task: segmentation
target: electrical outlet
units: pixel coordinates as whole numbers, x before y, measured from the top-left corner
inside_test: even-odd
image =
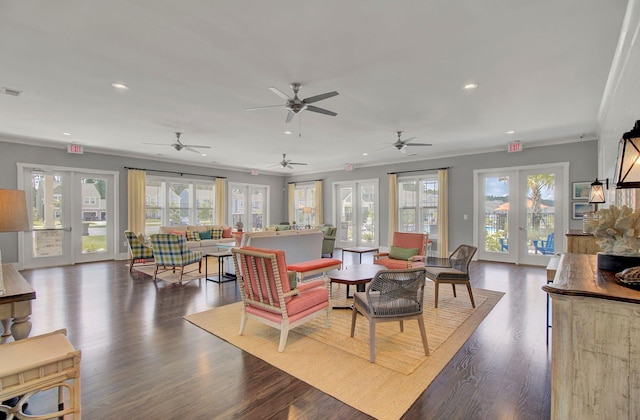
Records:
[[[464,214],[463,217],[464,220],[468,220],[468,215],[466,214]]]
[[[124,247],[125,246],[127,246],[127,242],[125,239],[123,242]]]

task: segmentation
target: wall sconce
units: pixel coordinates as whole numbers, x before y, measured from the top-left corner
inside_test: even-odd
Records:
[[[619,151],[616,168],[615,178],[616,188],[619,189],[640,188],[640,120],[637,120],[632,130],[623,134],[619,144]]]
[[[604,190],[602,182],[601,182],[596,178],[594,182],[591,185],[589,198],[588,202],[595,204],[595,209],[597,212],[597,204],[601,204],[606,202]],[[609,187],[609,182],[608,178],[604,179],[607,190]]]

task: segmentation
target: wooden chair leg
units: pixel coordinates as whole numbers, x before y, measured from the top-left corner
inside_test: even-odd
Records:
[[[424,320],[421,313],[417,318],[422,339],[423,345],[425,352],[425,353],[428,357],[430,354],[427,337],[424,322]]]
[[[157,282],[157,279],[156,281],[159,266],[157,265],[156,265],[154,273],[154,277],[153,278],[154,282]]]
[[[451,283],[453,291],[454,298],[455,297],[457,297],[455,285],[455,283]]]
[[[354,303],[354,305],[352,311],[352,316],[351,329],[350,336],[353,337],[354,337],[355,328],[357,317],[357,310]]]
[[[473,308],[475,308],[475,304],[473,295],[472,290],[470,284],[470,282],[467,282],[467,287],[469,295],[471,302]]]
[[[131,259],[130,266],[130,272],[132,272],[132,270],[134,263],[135,259]]]
[[[439,286],[439,282],[437,281],[435,281],[435,308],[438,308],[438,302]]]

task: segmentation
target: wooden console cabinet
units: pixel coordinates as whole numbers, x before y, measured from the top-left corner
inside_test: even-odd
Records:
[[[559,265],[553,282],[541,288],[551,296],[553,326],[552,330],[551,411],[551,419],[640,419],[640,400],[637,396],[640,389],[640,291],[624,286],[615,279],[613,272],[597,270],[596,255],[574,254],[563,254],[560,258]]]
[[[580,230],[566,230],[567,246],[567,253],[592,254],[596,254],[601,251],[596,242],[596,238],[592,234],[588,233],[584,233]]]

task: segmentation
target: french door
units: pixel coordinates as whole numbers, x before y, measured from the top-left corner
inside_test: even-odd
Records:
[[[474,171],[475,185],[475,227],[474,240],[478,247],[478,258],[484,260],[536,265],[546,265],[550,257],[564,249],[564,240],[565,220],[568,213],[568,201],[565,197],[567,194],[568,164],[555,164],[526,167]]]
[[[115,207],[116,200],[115,185],[116,173],[102,173],[79,170],[23,166],[19,171],[21,182],[31,208],[33,231],[21,234],[20,259],[24,268],[36,268],[115,259],[116,237],[115,229],[117,225]]]
[[[264,229],[265,225],[269,218],[268,212],[269,204],[268,200],[269,194],[269,186],[259,185],[229,183],[229,216],[231,225],[236,226],[240,222],[245,232],[260,231]]]
[[[379,242],[378,237],[378,209],[379,205],[378,198],[378,180],[365,180],[361,181],[333,183],[333,195],[334,211],[337,229],[336,236],[336,247],[341,248],[357,246],[377,246]]]

